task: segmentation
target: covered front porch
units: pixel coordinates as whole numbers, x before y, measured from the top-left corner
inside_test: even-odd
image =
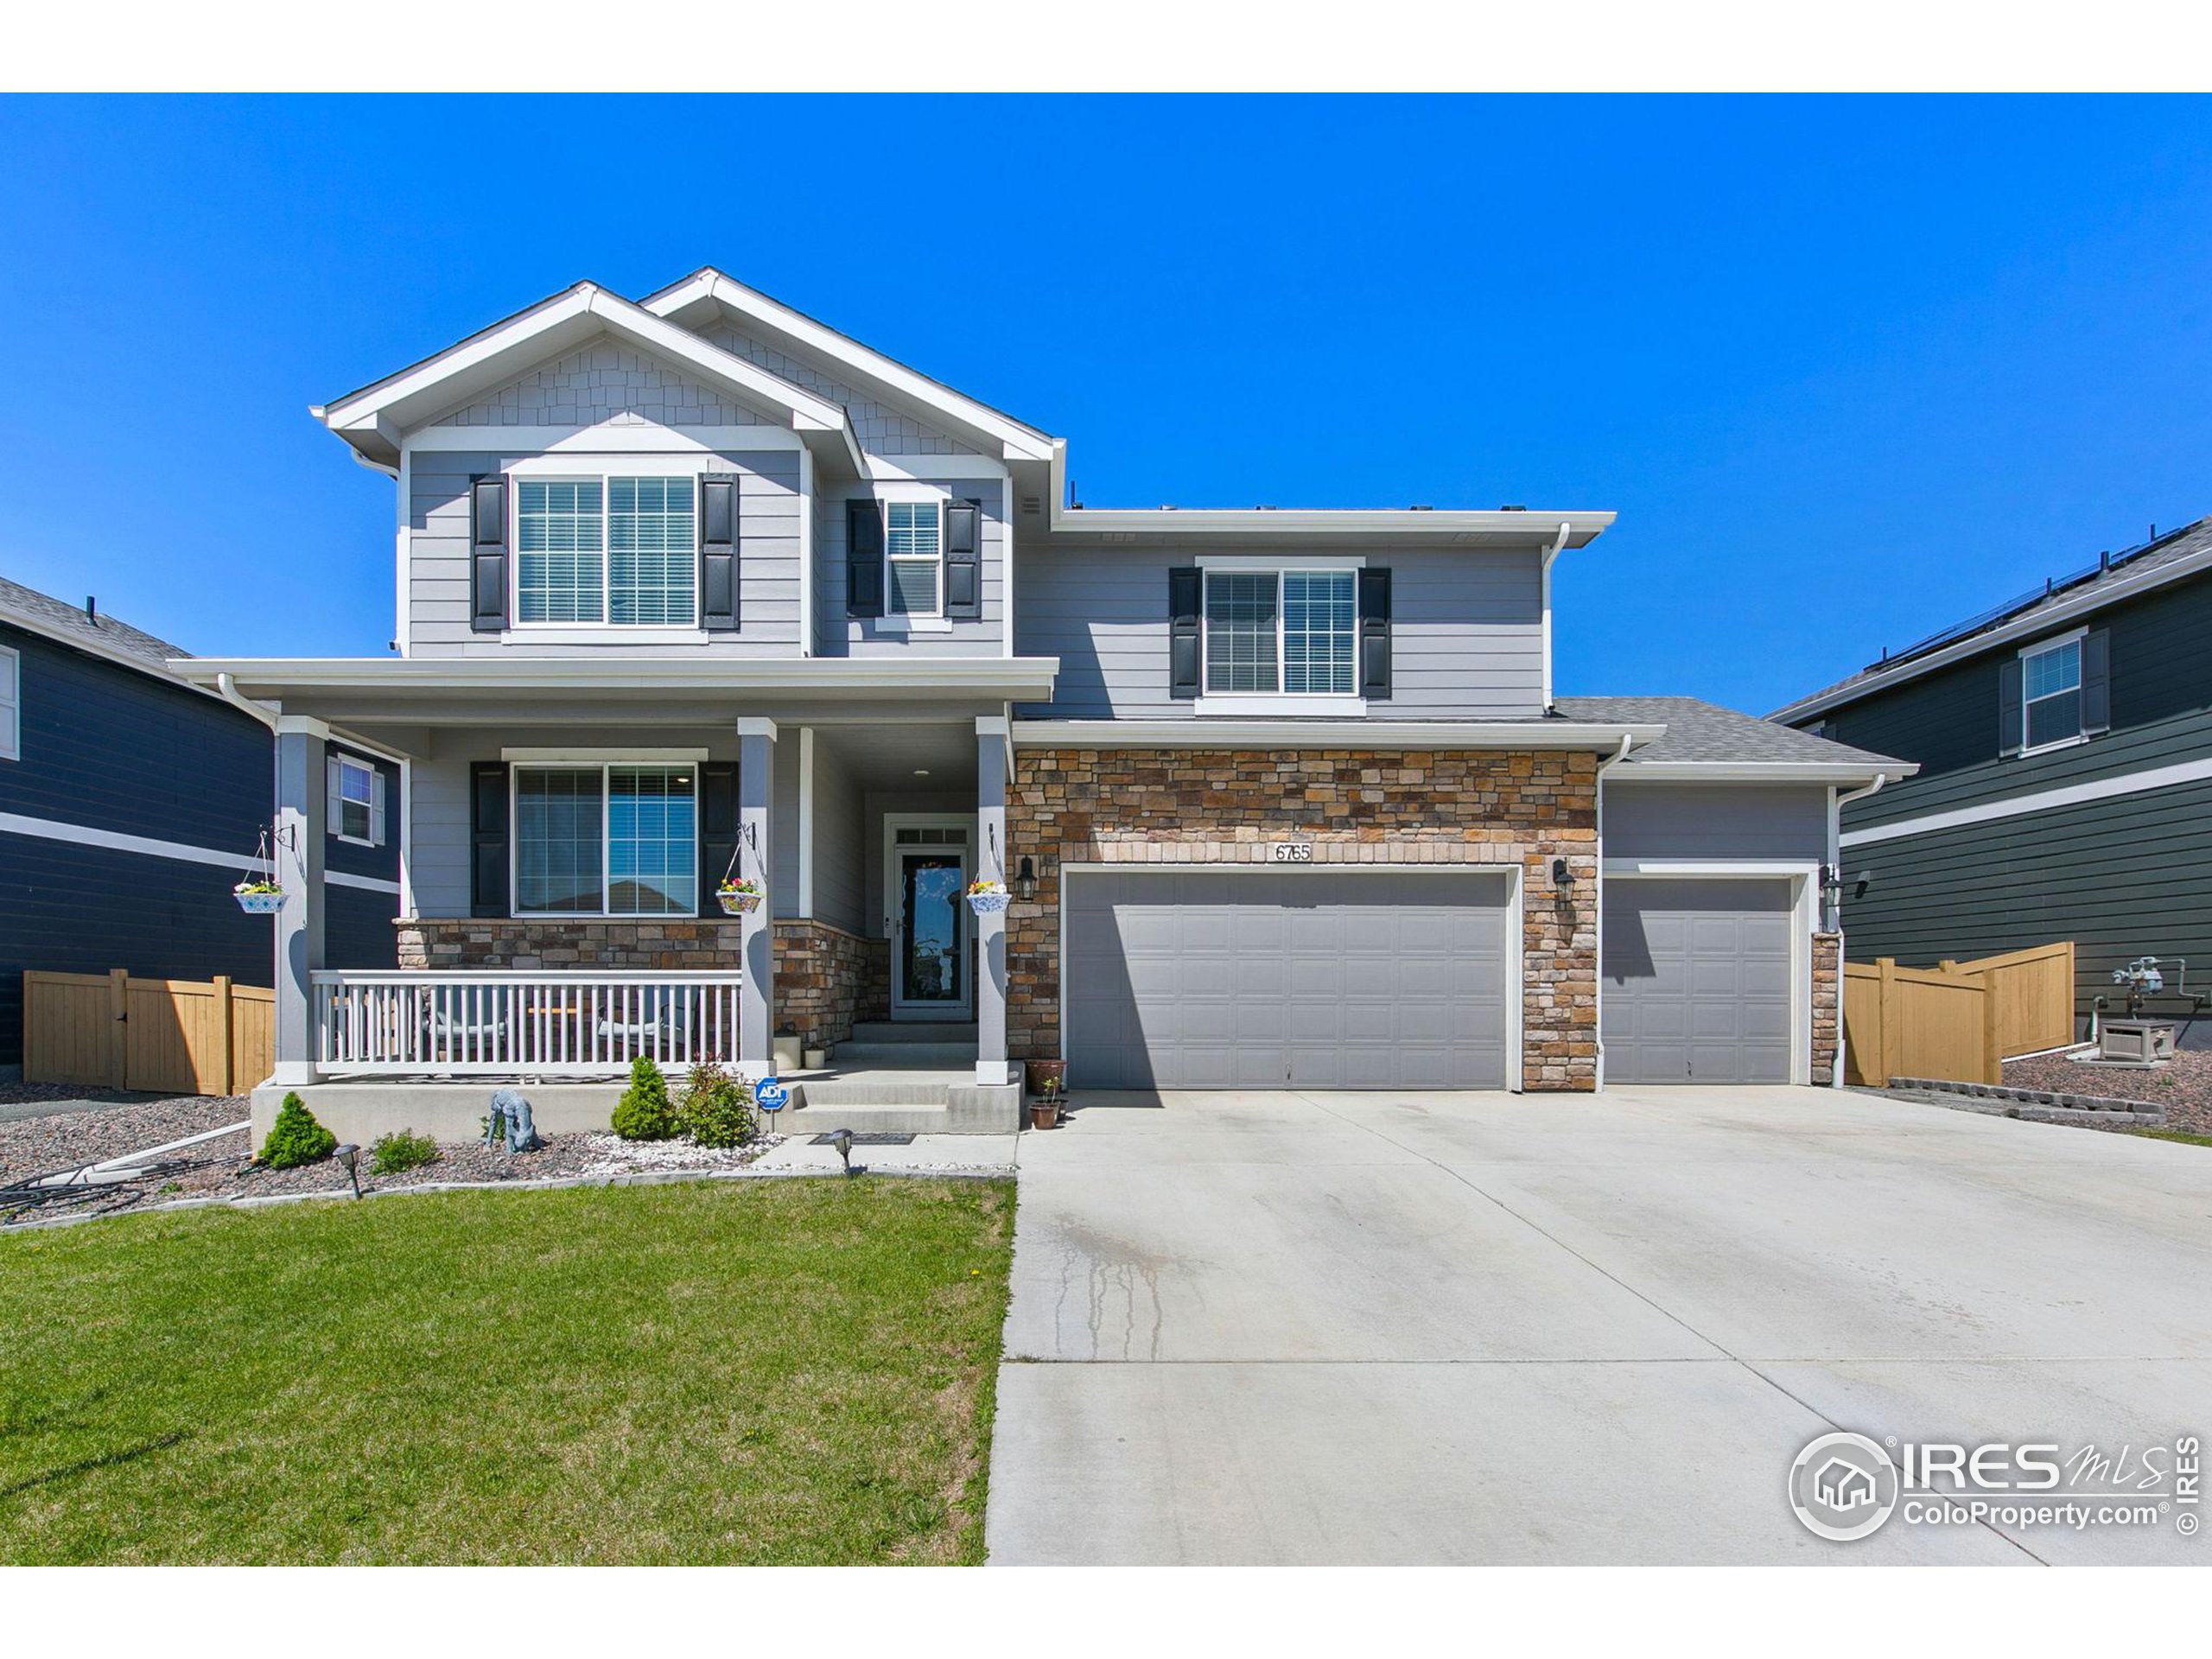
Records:
[[[976,878],[1007,883],[1008,687],[916,685],[893,703],[872,685],[823,693],[859,664],[812,664],[813,696],[767,696],[723,685],[539,689],[488,684],[473,661],[435,678],[410,662],[380,684],[320,685],[279,675],[225,674],[229,694],[263,707],[276,734],[276,1069],[255,1103],[257,1121],[295,1089],[340,1136],[364,1141],[388,1128],[472,1128],[493,1086],[524,1084],[550,1129],[601,1128],[634,1058],[647,1055],[674,1077],[706,1060],[794,1085],[791,1127],[1007,1129],[1019,1119],[1019,1072],[1007,1055],[1005,912],[971,910],[965,889]],[[325,751],[333,741],[371,747],[399,763],[402,893],[395,967],[330,961],[317,895],[328,823]],[[760,895],[742,913],[727,913],[718,890],[731,880]]]

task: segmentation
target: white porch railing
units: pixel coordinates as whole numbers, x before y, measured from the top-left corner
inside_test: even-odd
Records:
[[[640,1053],[672,1070],[709,1059],[734,1064],[738,1052],[741,975],[734,972],[334,971],[315,972],[315,1067],[328,1074],[620,1074]]]

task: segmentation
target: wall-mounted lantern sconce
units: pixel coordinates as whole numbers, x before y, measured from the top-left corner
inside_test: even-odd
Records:
[[[1576,880],[1575,874],[1568,861],[1562,856],[1553,860],[1551,869],[1552,878],[1554,886],[1563,891],[1571,889]]]
[[[1837,866],[1824,863],[1820,867],[1819,878],[1820,891],[1824,905],[1832,909],[1840,903],[1843,895],[1844,883]]]
[[[1024,855],[1020,860],[1014,885],[1014,895],[1024,902],[1033,899],[1036,893],[1037,879],[1033,860],[1030,855]]]

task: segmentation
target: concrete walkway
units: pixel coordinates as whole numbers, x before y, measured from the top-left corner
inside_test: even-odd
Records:
[[[994,1562],[1996,1562],[2212,1560],[2202,1533],[2017,1526],[1887,1527],[1858,1544],[1827,1543],[1801,1528],[1783,1497],[1790,1462],[1810,1438],[1837,1426],[1909,1440],[2048,1441],[2114,1452],[2212,1431],[2212,1151],[1821,1090],[1617,1090],[1600,1098],[1256,1094],[1091,1096],[1063,1129],[1021,1137],[1016,1257],[992,1463],[988,1537]]]

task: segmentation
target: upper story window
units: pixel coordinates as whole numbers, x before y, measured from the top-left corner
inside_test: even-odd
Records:
[[[2033,750],[2080,737],[2083,733],[2082,639],[2076,638],[2025,654],[2022,660],[2024,749]]]
[[[383,844],[385,807],[383,779],[377,766],[350,756],[333,755],[329,760],[328,833],[344,841],[371,847]]]
[[[522,626],[612,623],[617,626],[691,626],[696,624],[696,480],[690,476],[520,479],[516,493],[516,617]]]
[[[513,776],[513,889],[516,915],[629,916],[694,915],[698,902],[696,772],[694,766],[515,766]]]
[[[1205,690],[1209,695],[1242,693],[1351,696],[1357,691],[1355,662],[1358,620],[1355,573],[1350,570],[1208,571],[1205,576]]]
[[[893,500],[886,503],[887,608],[891,614],[935,616],[942,613],[942,566],[941,501]]]
[[[0,760],[18,760],[21,757],[21,689],[19,653],[12,648],[0,647]]]

